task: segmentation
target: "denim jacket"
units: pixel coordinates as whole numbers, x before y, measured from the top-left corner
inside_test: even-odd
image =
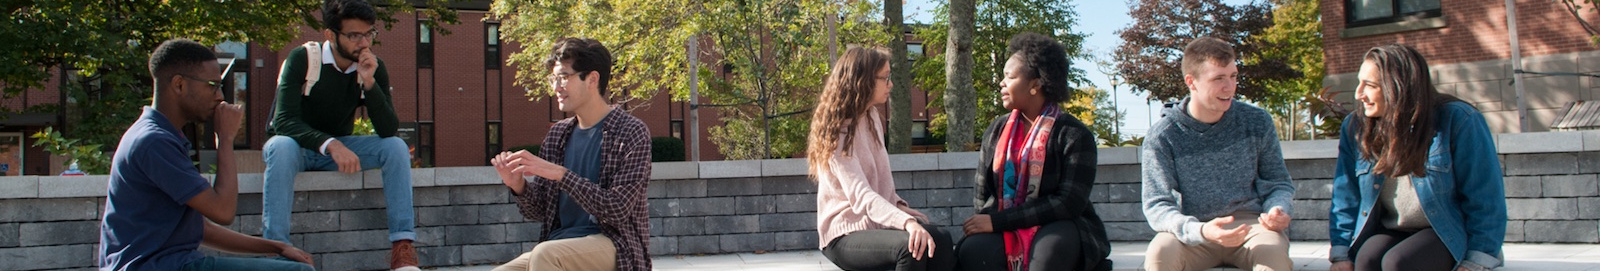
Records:
[[[1476,270],[1486,270],[1503,265],[1502,245],[1506,230],[1507,214],[1502,169],[1492,136],[1481,113],[1464,102],[1448,102],[1438,109],[1436,130],[1426,163],[1426,177],[1413,176],[1412,181],[1426,217],[1460,267]],[[1359,111],[1346,118],[1342,128],[1333,189],[1329,229],[1331,246],[1330,261],[1350,261],[1355,253],[1351,247],[1372,233],[1366,227],[1383,227],[1380,223],[1369,223],[1385,176],[1372,173],[1373,162],[1361,159],[1353,118],[1362,117]]]

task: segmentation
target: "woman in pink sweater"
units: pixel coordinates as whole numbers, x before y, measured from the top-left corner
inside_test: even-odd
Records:
[[[813,113],[807,153],[810,173],[818,183],[817,217],[820,246],[824,256],[841,268],[848,270],[948,270],[955,267],[950,237],[932,225],[924,227],[928,220],[925,215],[913,209],[896,194],[886,151],[882,142],[882,123],[875,107],[886,102],[892,84],[889,79],[889,55],[883,51],[866,48],[851,48],[839,59],[826,79],[821,97]]]

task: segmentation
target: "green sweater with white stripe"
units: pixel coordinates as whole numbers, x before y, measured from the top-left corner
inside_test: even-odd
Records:
[[[384,62],[380,59],[374,75],[376,87],[361,91],[358,72],[346,74],[333,64],[321,64],[319,79],[307,95],[302,92],[307,68],[307,48],[300,46],[291,51],[284,61],[280,72],[276,93],[273,116],[267,130],[268,136],[280,135],[291,137],[303,148],[317,151],[328,138],[351,135],[357,107],[365,106],[367,116],[371,121],[377,135],[381,137],[395,136],[398,126],[398,118],[391,99],[389,79]]]

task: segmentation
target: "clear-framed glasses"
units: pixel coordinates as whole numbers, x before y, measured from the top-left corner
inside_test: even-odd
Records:
[[[366,39],[375,40],[379,32],[375,28],[366,32],[346,32],[339,34],[347,39],[352,40],[360,40],[364,38]]]
[[[570,77],[578,74],[576,73],[570,73],[562,72],[560,73],[552,74],[548,79],[552,87],[566,87]]]

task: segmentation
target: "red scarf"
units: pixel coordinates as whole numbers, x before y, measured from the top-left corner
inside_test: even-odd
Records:
[[[1059,107],[1050,103],[1042,109],[1040,114],[1031,127],[1021,126],[1022,114],[1019,110],[1013,110],[998,139],[996,155],[992,166],[994,171],[1002,176],[998,181],[997,187],[1001,188],[998,211],[1017,207],[1038,195],[1037,189],[1042,178],[1043,167],[1051,131],[1056,118],[1060,112]],[[1003,233],[1008,266],[1011,271],[1027,271],[1032,240],[1039,226],[1032,226]]]

